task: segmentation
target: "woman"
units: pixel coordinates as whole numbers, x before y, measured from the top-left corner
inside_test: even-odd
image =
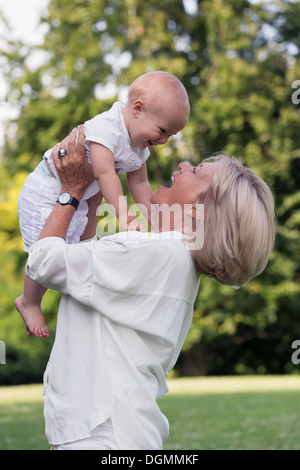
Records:
[[[171,188],[160,187],[150,200],[152,204],[164,217],[158,217],[159,233],[125,232],[104,238],[97,242],[67,245],[64,240],[75,209],[72,205],[57,202],[37,242],[32,248],[27,262],[27,276],[48,288],[59,290],[63,293],[58,314],[56,338],[44,378],[44,393],[46,432],[49,442],[56,449],[159,450],[168,436],[168,422],[157,406],[156,399],[167,392],[165,377],[174,366],[189,330],[192,319],[194,302],[198,291],[200,272],[214,277],[220,282],[239,286],[260,273],[265,266],[274,241],[274,210],[271,192],[262,180],[235,160],[221,157],[194,167],[181,163]],[[77,146],[75,142],[76,130],[71,133],[68,145],[68,156],[58,159],[56,147],[53,157],[62,182],[62,192],[67,192],[80,201],[89,182],[90,170],[88,165],[82,170],[85,159],[83,143],[84,135],[80,127]],[[189,238],[196,226],[201,230],[204,225],[204,243],[202,248],[190,249]],[[183,223],[183,213],[195,223]],[[199,204],[204,204],[204,213],[196,211]],[[170,207],[177,207],[171,214]],[[67,145],[63,141],[60,150]],[[199,223],[199,213],[203,223]]]

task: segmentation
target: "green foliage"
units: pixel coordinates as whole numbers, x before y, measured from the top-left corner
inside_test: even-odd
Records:
[[[17,199],[27,174],[18,172],[10,180],[6,174],[6,170],[2,166],[1,173],[4,177],[2,181],[2,190],[0,205],[0,261],[2,268],[0,275],[0,339],[5,342],[6,350],[6,364],[1,366],[0,373],[0,384],[11,384],[40,382],[46,365],[53,342],[55,329],[55,315],[58,305],[58,296],[56,292],[47,292],[43,302],[43,309],[48,320],[51,333],[51,337],[43,342],[33,337],[27,337],[24,324],[14,305],[15,299],[22,293],[23,273],[27,255],[23,251],[23,246],[19,231],[17,211]]]
[[[21,44],[1,40],[2,54],[6,59],[5,71],[10,83],[7,100],[21,110],[18,119],[8,125],[1,171],[4,176],[0,184],[0,258],[2,264],[0,322],[1,339],[6,341],[15,367],[23,368],[25,381],[28,373],[28,356],[33,357],[38,370],[52,344],[22,337],[24,328],[14,309],[14,298],[21,293],[25,259],[19,234],[17,215],[17,198],[26,174],[33,169],[45,151],[70,132],[72,128],[108,108],[137,76],[149,70],[166,70],[178,76],[188,89],[191,105],[191,118],[184,131],[165,146],[152,149],[148,163],[149,175],[153,188],[170,182],[170,176],[180,161],[189,160],[195,163],[215,152],[222,151],[240,158],[257,172],[272,188],[276,202],[278,225],[276,244],[266,271],[244,288],[237,291],[203,278],[196,304],[193,324],[178,365],[179,373],[186,374],[286,373],[298,371],[291,361],[291,343],[300,337],[298,317],[300,308],[299,285],[300,259],[300,158],[299,105],[292,102],[293,82],[300,79],[299,44],[300,1],[263,2],[207,0],[195,2],[196,8],[194,15],[187,12],[182,1],[155,0],[151,2],[127,0],[110,1],[96,0],[50,0],[47,16],[41,20],[49,26],[44,43],[39,49],[44,55],[44,63],[38,67],[32,65],[31,59],[37,51]],[[48,318],[54,329],[58,298],[53,292],[45,300]],[[18,375],[13,372],[11,380],[16,382]]]

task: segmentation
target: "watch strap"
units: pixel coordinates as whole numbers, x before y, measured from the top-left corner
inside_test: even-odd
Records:
[[[76,211],[79,205],[79,202],[75,197],[71,196],[71,194],[70,193],[66,193],[67,194],[69,194],[70,197],[68,201],[64,202],[61,201],[59,196],[58,200],[57,198],[57,202],[58,202],[62,205],[68,205],[68,204],[72,205]],[[61,193],[60,197],[63,194],[66,194],[64,193]]]
[[[69,202],[69,204],[71,204],[74,208],[75,206],[75,209],[76,211],[79,205],[79,202],[75,197],[71,196],[71,198]]]

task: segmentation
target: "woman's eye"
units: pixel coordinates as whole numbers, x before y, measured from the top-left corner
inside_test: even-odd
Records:
[[[166,133],[166,130],[160,128],[161,133]]]

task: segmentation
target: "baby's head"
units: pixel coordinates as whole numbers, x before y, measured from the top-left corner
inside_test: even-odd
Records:
[[[136,79],[129,88],[127,104],[123,111],[125,122],[130,136],[134,144],[140,148],[145,148],[149,146],[162,144],[166,143],[169,137],[177,133],[185,127],[189,117],[190,107],[187,93],[185,88],[181,82],[174,76],[166,72],[158,71],[154,71],[145,74]]]

